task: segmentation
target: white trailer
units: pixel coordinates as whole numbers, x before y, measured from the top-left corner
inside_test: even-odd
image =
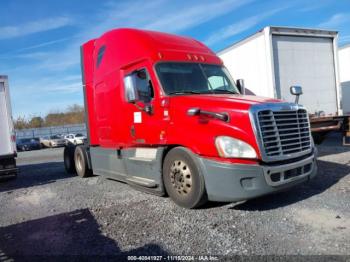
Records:
[[[334,31],[311,29],[279,27],[266,27],[253,35],[218,52],[218,54],[234,78],[244,80],[247,94],[251,93],[255,95],[281,99],[294,103],[295,97],[290,92],[290,86],[302,86],[304,92],[300,97],[299,103],[309,109],[312,131],[325,133],[331,130],[340,129],[343,119],[340,101],[340,86],[338,69],[337,46],[338,33]]]
[[[339,68],[341,87],[342,101],[342,105],[344,114],[349,114],[350,116],[350,44],[347,45],[339,48],[338,57],[339,55]]]
[[[8,82],[7,76],[0,76],[0,179],[6,177],[12,177],[17,174],[17,170],[15,157],[17,156],[16,149],[15,136],[12,118],[10,98]]]

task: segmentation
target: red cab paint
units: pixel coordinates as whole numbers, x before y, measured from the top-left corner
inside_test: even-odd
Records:
[[[113,148],[146,145],[176,144],[185,146],[200,155],[213,157],[218,156],[212,140],[217,136],[223,134],[239,138],[251,144],[258,151],[256,140],[251,127],[247,109],[253,104],[276,101],[276,100],[254,97],[246,97],[239,95],[196,95],[169,97],[165,95],[158,78],[154,71],[154,66],[158,63],[169,61],[192,62],[198,60],[198,56],[203,57],[204,63],[222,65],[222,61],[208,48],[196,40],[162,33],[129,29],[116,29],[105,34],[98,39],[90,41],[83,45],[84,72],[87,96],[88,117],[91,145]],[[141,111],[135,105],[125,102],[125,94],[123,86],[123,77],[139,68],[146,68],[150,75],[155,94],[151,104],[154,109],[154,114],[150,115],[145,112],[141,113],[142,123],[133,124],[133,113]],[[197,117],[196,121],[185,113],[189,107],[198,107],[205,110],[228,111],[234,124],[223,123],[215,119]],[[98,50],[104,46],[106,47],[100,64],[97,69]],[[135,136],[131,135],[130,129],[133,125],[135,129]],[[168,100],[166,109],[161,105]],[[164,110],[168,111],[168,115],[164,118]]]
[[[143,187],[160,194],[167,192],[180,205],[187,207],[194,207],[202,203],[196,194],[201,194],[210,200],[232,201],[254,197],[289,187],[307,179],[315,174],[316,168],[313,145],[305,109],[300,106],[269,98],[241,95],[235,83],[227,72],[220,58],[201,42],[190,38],[152,31],[132,29],[115,29],[83,44],[81,48],[86,117],[86,122],[88,129],[87,168],[96,174],[114,175],[119,180]],[[144,170],[145,174],[141,175],[135,174],[139,170]],[[78,175],[83,171],[77,169]],[[176,189],[173,193],[171,185]],[[177,199],[176,190],[180,194]]]

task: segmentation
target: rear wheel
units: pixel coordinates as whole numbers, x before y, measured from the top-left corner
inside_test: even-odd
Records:
[[[164,159],[163,170],[163,178],[165,187],[167,192],[173,201],[180,206],[187,208],[195,208],[199,207],[207,202],[207,197],[205,187],[204,179],[200,171],[200,169],[196,164],[191,152],[186,149],[181,147],[178,147],[171,150]]]
[[[64,150],[64,165],[67,173],[72,173],[70,174],[76,173],[74,161],[74,153],[75,147],[70,146],[66,146]]]
[[[77,174],[81,177],[88,177],[92,175],[92,171],[88,166],[88,161],[87,157],[86,150],[85,148],[81,146],[77,146],[75,149],[74,157],[75,167]]]

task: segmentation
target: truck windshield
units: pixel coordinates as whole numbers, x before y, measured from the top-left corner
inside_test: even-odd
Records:
[[[164,91],[167,95],[186,94],[221,94],[225,93],[230,94],[239,94],[238,90],[225,67],[217,65],[213,65],[196,63],[180,63],[172,62],[170,63],[160,63],[156,65],[156,70]]]

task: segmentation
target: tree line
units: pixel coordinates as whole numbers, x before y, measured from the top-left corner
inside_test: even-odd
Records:
[[[20,116],[13,120],[15,129],[19,130],[23,129],[32,128],[48,127],[75,124],[79,124],[84,123],[84,107],[80,105],[75,104],[67,107],[66,111],[53,111],[44,116],[45,117],[37,116],[26,117]]]

